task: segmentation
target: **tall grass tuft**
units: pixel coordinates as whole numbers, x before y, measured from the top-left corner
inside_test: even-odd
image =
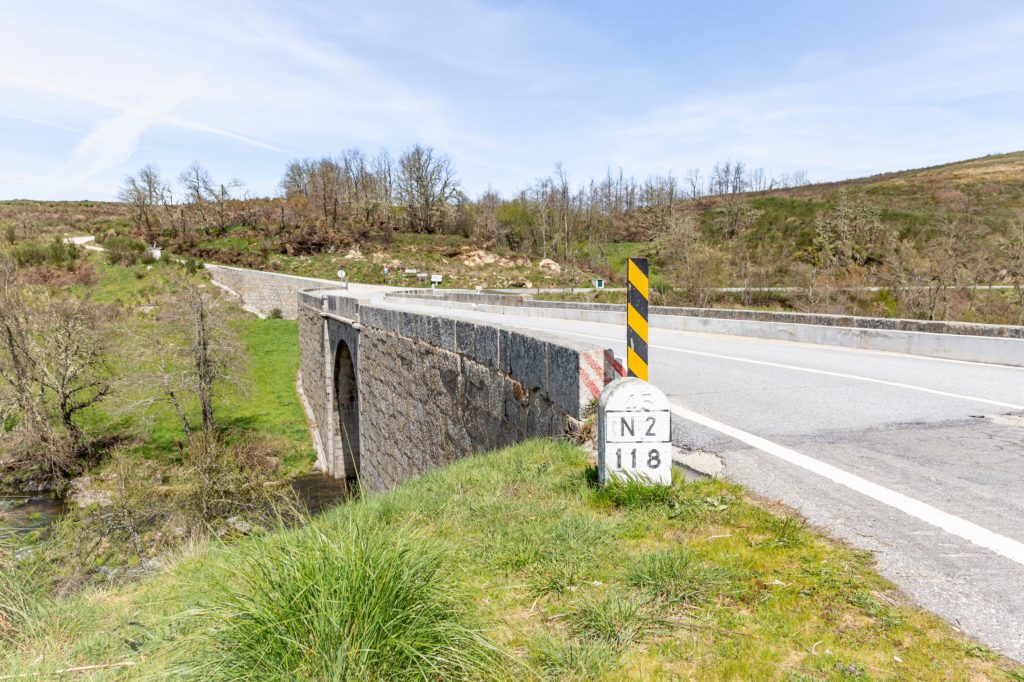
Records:
[[[656,611],[648,600],[631,593],[609,590],[602,596],[596,599],[581,600],[579,605],[569,614],[569,624],[571,632],[580,640],[600,640],[621,649],[639,641],[648,635],[664,629],[665,622],[657,617]]]
[[[589,681],[601,678],[621,666],[621,649],[615,645],[603,640],[592,638],[581,639],[573,638],[557,638],[547,631],[543,631],[530,640],[530,655],[536,666],[547,678],[565,681]]]
[[[724,592],[732,592],[742,576],[736,576],[725,567],[710,565],[696,559],[682,547],[658,551],[639,557],[629,570],[627,582],[650,596],[671,604],[699,605],[707,602]]]
[[[595,498],[598,502],[618,508],[629,509],[638,509],[658,507],[673,508],[677,503],[680,483],[677,473],[673,470],[674,484],[670,485],[654,484],[637,478],[624,476],[611,476],[606,485],[599,487],[595,490]],[[596,482],[596,468],[593,475]]]
[[[258,542],[244,552],[241,564],[232,570],[207,614],[212,625],[204,637],[202,658],[183,672],[196,679],[251,680],[419,680],[502,679],[511,675],[512,661],[472,625],[466,603],[453,591],[451,578],[444,572],[439,555],[401,531],[349,516],[327,533],[311,528],[299,539],[288,543]]]
[[[12,641],[33,636],[39,622],[52,604],[45,590],[46,581],[43,562],[33,559],[16,564],[14,557],[14,544],[0,538],[0,640]]]

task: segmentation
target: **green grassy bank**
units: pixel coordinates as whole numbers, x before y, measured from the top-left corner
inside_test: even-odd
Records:
[[[89,665],[122,665],[79,673],[76,679],[337,680],[470,679],[1020,680],[1024,671],[961,637],[937,618],[914,609],[872,570],[869,555],[844,548],[806,529],[798,519],[777,515],[749,499],[739,487],[717,481],[678,483],[671,488],[597,487],[585,452],[564,442],[534,441],[502,451],[465,459],[383,494],[337,507],[300,529],[267,533],[229,545],[212,544],[180,551],[159,574],[116,588],[91,587],[64,601],[25,592],[0,644],[0,670],[48,678],[54,671]]]

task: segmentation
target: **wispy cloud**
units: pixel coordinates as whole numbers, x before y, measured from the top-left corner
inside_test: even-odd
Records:
[[[733,14],[666,5],[624,9],[596,4],[446,0],[430,3],[299,0],[286,4],[265,0],[142,2],[135,0],[40,0],[0,4],[0,160],[5,192],[40,197],[113,195],[123,175],[151,161],[171,171],[197,158],[218,177],[240,176],[254,193],[273,192],[287,158],[335,153],[349,146],[397,151],[417,142],[451,154],[471,194],[492,185],[509,193],[561,163],[580,181],[618,163],[639,176],[738,158],[779,171],[807,168],[815,178],[837,177],[1023,146],[1018,115],[1024,107],[1024,23],[1012,4],[973,26],[959,18],[901,34],[887,23],[886,39],[901,50],[873,51],[873,33],[852,40],[842,25],[820,24],[835,32],[836,41],[778,41],[770,55],[779,68],[761,68],[756,38],[767,30]],[[730,64],[702,59],[702,51],[726,56]],[[732,41],[725,52],[708,34]],[[25,131],[36,129],[38,144],[25,139]]]
[[[785,171],[809,167],[817,179],[830,179],[955,159],[960,154],[1006,151],[1024,147],[1024,134],[1013,117],[989,116],[984,108],[964,105],[996,99],[1003,111],[1024,109],[1024,74],[1018,66],[1024,62],[1024,22],[1008,20],[997,23],[961,27],[955,32],[916,35],[907,56],[892,61],[841,68],[833,56],[818,68],[811,67],[818,55],[805,56],[796,61],[796,79],[753,90],[708,92],[681,97],[628,121],[607,119],[601,124],[612,133],[606,136],[615,159],[629,170],[639,172],[711,165],[715,160],[740,159]]]
[[[58,192],[80,184],[107,170],[120,167],[132,157],[138,147],[141,136],[182,102],[194,88],[194,81],[190,79],[181,81],[163,93],[124,110],[113,117],[99,121],[91,131],[81,138],[64,164],[57,170],[55,188]]]

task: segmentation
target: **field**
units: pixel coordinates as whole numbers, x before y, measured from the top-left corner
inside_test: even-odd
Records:
[[[278,452],[287,473],[298,474],[309,472],[314,460],[305,417],[295,391],[295,382],[298,369],[297,324],[293,321],[275,319],[261,320],[229,307],[233,327],[241,344],[242,355],[237,366],[238,372],[218,395],[215,405],[221,428],[229,433],[258,432]],[[178,268],[165,262],[152,266],[141,264],[129,267],[104,263],[102,254],[92,253],[85,258],[96,268],[97,281],[91,286],[76,285],[72,290],[95,301],[114,304],[127,313],[120,326],[126,345],[139,339],[135,335],[148,318],[145,312],[161,304],[167,292],[167,275]],[[125,387],[116,405],[94,411],[86,417],[89,428],[98,431],[124,431],[145,435],[134,440],[133,452],[167,464],[176,464],[183,444],[182,428],[175,415],[169,409],[149,410],[142,416],[144,427],[140,429],[138,411],[126,411],[117,408],[138,398],[129,380],[135,368],[128,364],[118,366]]]

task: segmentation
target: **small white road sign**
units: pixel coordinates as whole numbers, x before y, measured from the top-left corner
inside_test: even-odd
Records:
[[[605,387],[599,400],[598,417],[598,455],[599,481],[606,484],[611,476],[629,477],[660,484],[670,484],[672,467],[671,413],[667,399],[662,392],[650,384],[637,378],[629,377],[616,380]]]

